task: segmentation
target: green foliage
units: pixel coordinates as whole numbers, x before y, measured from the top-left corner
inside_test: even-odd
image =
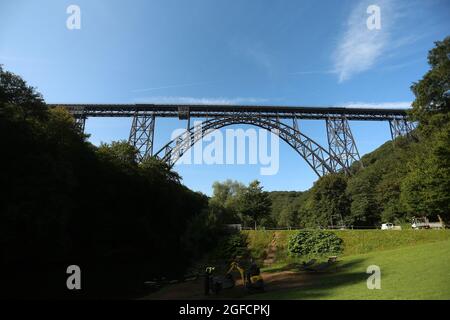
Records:
[[[411,160],[408,164],[409,170],[402,183],[402,189],[401,200],[405,205],[408,212],[412,215],[419,213],[424,216],[429,216],[433,217],[440,215],[445,220],[450,220],[450,123],[447,123],[443,128],[430,138],[431,142],[421,148]]]
[[[301,230],[290,237],[288,244],[288,253],[293,256],[310,257],[322,257],[326,255],[340,254],[343,250],[343,241],[332,232],[319,230]]]
[[[118,166],[136,167],[137,165],[136,157],[138,152],[134,147],[127,143],[127,141],[123,140],[121,141],[114,141],[110,144],[103,143],[99,146],[97,151],[99,155],[108,161],[116,162]]]
[[[349,210],[350,203],[347,193],[346,195],[347,177],[342,174],[330,174],[317,181],[311,191],[310,196],[312,198],[312,202],[308,209],[311,211],[311,214],[316,216],[316,223],[323,226],[334,225],[342,226],[344,224],[344,220]]]
[[[255,180],[250,183],[248,187],[243,190],[242,194],[239,195],[238,200],[238,210],[242,220],[246,223],[246,218],[251,221],[253,221],[256,229],[257,223],[270,214],[271,202],[268,193],[262,191],[263,187],[261,186],[259,181]]]
[[[373,252],[389,250],[433,242],[437,242],[450,240],[450,230],[410,230],[404,228],[400,231],[372,230],[339,230],[329,231],[338,237],[343,240],[343,252],[338,256],[349,256]],[[276,231],[246,230],[244,232],[248,242],[248,247],[252,256],[260,260],[266,259],[264,254],[272,244],[272,240],[276,237],[275,254],[275,264],[296,262],[295,257],[289,256],[288,247],[290,238],[296,235],[298,231],[280,230]]]
[[[270,216],[272,224],[265,226],[272,227],[294,227],[299,225],[298,206],[299,199],[302,195],[302,192],[288,191],[275,191],[267,193],[272,204]]]
[[[235,233],[230,235],[223,237],[219,242],[215,251],[214,252],[214,256],[221,259],[230,260],[236,259],[238,257],[247,255],[247,238],[245,234],[239,233]]]
[[[45,290],[53,294],[68,293],[60,284],[65,282],[65,268],[74,263],[89,271],[83,281],[90,294],[101,291],[101,296],[129,288],[137,288],[146,280],[156,277],[180,277],[192,261],[214,245],[218,231],[213,222],[203,218],[208,215],[206,196],[192,191],[180,184],[178,175],[170,171],[167,166],[159,161],[149,159],[138,165],[135,160],[136,149],[123,142],[115,142],[96,147],[86,141],[86,136],[80,133],[72,116],[61,108],[48,109],[39,94],[19,77],[0,69],[0,146],[3,162],[0,171],[0,187],[3,191],[0,201],[0,269],[4,270],[3,291],[11,297],[17,289],[20,296],[24,287],[30,296],[41,295],[36,290]],[[48,279],[57,279],[58,284],[52,286]],[[28,279],[34,279],[35,283],[29,286]],[[37,272],[28,276],[23,276],[28,272]],[[31,265],[33,270],[26,271]]]
[[[160,180],[165,181],[170,181],[179,184],[181,180],[181,178],[179,174],[171,170],[171,169],[167,163],[159,159],[152,157],[146,157],[140,164],[140,168],[142,173],[149,178],[154,181]]]
[[[240,196],[245,188],[243,184],[236,181],[228,180],[221,182],[214,182],[213,187],[213,195],[209,201],[209,205],[211,213],[215,216],[217,220],[224,224],[231,223],[229,224],[242,222],[238,214],[238,200]]]
[[[441,215],[444,220],[450,220],[450,99],[443,94],[450,89],[450,36],[441,41],[436,42],[436,47],[429,51],[428,60],[431,68],[420,81],[414,84],[411,88],[417,98],[413,104],[413,116],[421,122],[417,134],[421,144],[414,155],[407,164],[408,171],[401,185],[402,187],[401,199],[406,209],[411,215],[416,214],[427,216]]]
[[[426,126],[433,123],[433,116],[440,113],[450,113],[450,101],[444,97],[444,92],[450,89],[450,59],[448,56],[450,53],[450,37],[446,37],[443,41],[436,42],[436,47],[431,50],[428,55],[428,61],[432,69],[427,72],[419,82],[412,84],[411,89],[417,98],[413,103],[413,109],[412,113],[420,122],[422,129],[427,131],[432,128],[426,128]],[[447,117],[444,121],[448,121]]]
[[[263,191],[259,181],[252,181],[247,187],[242,184],[235,181],[228,180],[222,183],[216,181],[213,185],[213,195],[209,202],[211,212],[223,223],[241,223],[245,226],[260,223],[265,223],[269,224],[268,220],[269,218],[271,203],[268,193]]]
[[[35,91],[33,87],[27,85],[23,79],[10,72],[4,70],[2,65],[0,63],[0,116],[5,115],[16,119],[25,120],[30,120],[34,118],[41,120],[48,116],[47,109],[41,94]]]

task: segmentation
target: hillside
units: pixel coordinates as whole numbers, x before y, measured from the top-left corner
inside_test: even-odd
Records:
[[[318,180],[313,187],[305,192],[275,192],[269,193],[273,203],[271,216],[273,221],[272,227],[323,227],[344,225],[365,228],[370,228],[378,226],[384,222],[402,223],[409,222],[412,217],[425,215],[437,220],[437,211],[429,207],[419,212],[417,208],[424,208],[418,202],[415,207],[414,199],[411,195],[411,189],[417,187],[409,182],[410,176],[415,174],[415,164],[420,156],[429,153],[433,153],[433,143],[423,138],[411,137],[401,137],[393,141],[388,141],[378,148],[362,157],[362,168],[359,162],[352,164],[352,175],[335,174],[326,176]],[[437,143],[447,143],[437,137],[430,138]],[[446,212],[442,212],[441,216],[446,219]],[[448,191],[442,190],[448,198]]]
[[[450,230],[409,230],[395,231],[373,230],[341,230],[333,232],[344,241],[344,251],[342,256],[347,256],[394,249],[418,245],[427,243],[445,241],[450,240]],[[261,262],[266,259],[269,250],[274,251],[274,257],[272,265],[277,265],[296,261],[287,256],[287,246],[289,237],[297,231],[284,230],[280,231],[247,230],[243,232],[247,239],[248,247],[253,257]]]

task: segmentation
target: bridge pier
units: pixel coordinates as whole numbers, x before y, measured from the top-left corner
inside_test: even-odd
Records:
[[[76,125],[81,132],[82,133],[84,133],[85,128],[86,116],[83,115],[80,117],[75,118],[76,124]]]
[[[80,133],[84,133],[85,128],[85,124],[87,117],[85,110],[86,109],[82,106],[78,106],[73,109],[71,113],[75,119],[75,121],[77,128],[82,132]]]
[[[401,119],[393,119],[389,120],[390,129],[391,135],[392,140],[395,140],[397,137],[402,136],[409,136],[414,129],[415,127],[413,123],[409,121],[405,120],[407,119],[405,118]]]
[[[354,139],[349,125],[348,121],[344,115],[340,117],[329,117],[326,119],[327,135],[328,142],[329,146],[329,153],[333,155],[339,159],[348,169],[354,161],[360,161],[360,156]],[[335,162],[331,163],[337,167],[332,168],[336,171],[341,169],[339,163]]]
[[[133,118],[132,124],[129,137],[129,143],[133,146],[138,150],[137,160],[140,162],[145,158],[153,155],[153,144],[154,136],[155,120],[155,116],[154,111],[150,113],[140,114],[135,114]]]

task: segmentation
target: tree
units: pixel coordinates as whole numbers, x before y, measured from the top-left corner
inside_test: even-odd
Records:
[[[450,220],[450,123],[447,123],[445,127],[441,130],[435,133],[434,137],[430,137],[430,141],[426,144],[427,148],[423,148],[408,164],[409,172],[403,180],[401,198],[411,216],[412,215],[434,216],[439,215],[446,220]]]
[[[271,209],[271,201],[268,195],[268,193],[263,191],[263,187],[261,186],[259,181],[255,180],[250,183],[248,187],[244,189],[242,194],[239,197],[239,208],[238,210],[242,220],[244,221],[253,221],[256,230],[257,222],[266,217],[270,215]]]
[[[412,105],[413,107],[412,113],[415,118],[420,121],[421,128],[426,130],[427,124],[432,124],[439,125],[443,121],[448,123],[448,114],[450,111],[450,102],[448,98],[445,98],[444,93],[450,89],[450,60],[449,56],[450,50],[450,37],[446,37],[443,41],[436,42],[436,47],[430,50],[428,57],[428,62],[432,69],[427,72],[419,82],[413,83],[411,89],[416,98]],[[432,117],[437,114],[442,114],[438,117]],[[443,113],[446,116],[442,117]]]
[[[223,223],[237,223],[241,221],[238,215],[238,199],[241,193],[245,190],[245,186],[241,183],[229,179],[223,182],[214,182],[212,188],[213,186],[213,194],[209,201],[210,211],[215,216],[217,220]]]
[[[20,77],[10,72],[4,70],[2,65],[0,63],[0,116],[6,113],[13,114],[23,120],[30,118],[37,118],[40,120],[44,119],[48,114],[46,105],[41,94],[36,91],[33,87],[27,85],[25,81]]]
[[[126,141],[122,140],[123,141],[114,141],[110,144],[102,143],[101,144],[98,149],[98,153],[106,158],[111,161],[113,161],[119,164],[133,167],[137,166],[136,158],[138,151]]]
[[[289,203],[280,211],[277,223],[278,226],[288,227],[293,227],[297,225],[298,215],[297,209],[293,203]]]
[[[171,169],[167,163],[161,160],[154,157],[147,157],[140,163],[140,167],[143,173],[146,177],[154,180],[158,180],[169,181],[179,184],[182,179],[179,174],[171,170]]]
[[[436,42],[436,47],[429,51],[428,60],[431,68],[419,82],[413,84],[411,88],[416,97],[413,103],[413,109],[412,113],[419,122],[419,136],[421,144],[414,156],[408,163],[408,172],[402,184],[401,199],[410,214],[431,215],[439,214],[448,219],[450,214],[450,135],[450,99],[443,94],[450,89],[450,36],[441,41]]]
[[[177,174],[172,172],[167,165],[155,159],[147,159],[141,164],[136,163],[136,150],[125,142],[115,142],[97,147],[89,143],[76,126],[73,117],[63,108],[48,109],[40,94],[30,87],[20,77],[0,69],[0,149],[2,153],[2,165],[0,169],[0,187],[3,193],[0,199],[0,267],[3,275],[0,296],[61,297],[68,293],[61,284],[65,283],[65,269],[75,261],[89,270],[90,277],[85,278],[85,294],[104,297],[108,294],[126,294],[126,290],[139,287],[146,279],[163,276],[173,278],[184,275],[191,261],[215,245],[216,228],[207,219],[207,197],[192,191],[181,184]]]
[[[319,179],[314,185],[312,189],[311,196],[313,200],[313,203],[310,209],[313,214],[317,215],[321,225],[344,225],[344,218],[349,214],[349,200],[346,193],[347,179],[345,175],[339,174],[329,174]]]

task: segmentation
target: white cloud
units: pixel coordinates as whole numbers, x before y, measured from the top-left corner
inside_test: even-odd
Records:
[[[137,103],[156,103],[179,104],[209,104],[228,105],[251,104],[257,104],[267,102],[267,99],[255,98],[249,97],[251,98],[238,97],[234,98],[210,97],[199,97],[201,98],[193,97],[166,96],[157,96],[153,97],[147,97],[135,99]]]
[[[404,101],[402,102],[382,102],[378,103],[358,102],[350,102],[343,104],[339,105],[339,107],[352,108],[366,108],[387,109],[401,109],[410,108],[412,103],[411,101]]]
[[[373,0],[362,0],[352,11],[347,21],[346,30],[340,40],[333,56],[334,66],[340,82],[350,79],[353,75],[370,69],[376,62],[386,48],[390,39],[389,27],[392,23],[393,15],[391,14],[393,1],[381,0],[376,3],[380,8],[381,16],[381,29],[368,30],[366,22],[369,15],[366,10],[369,5],[373,4]]]

